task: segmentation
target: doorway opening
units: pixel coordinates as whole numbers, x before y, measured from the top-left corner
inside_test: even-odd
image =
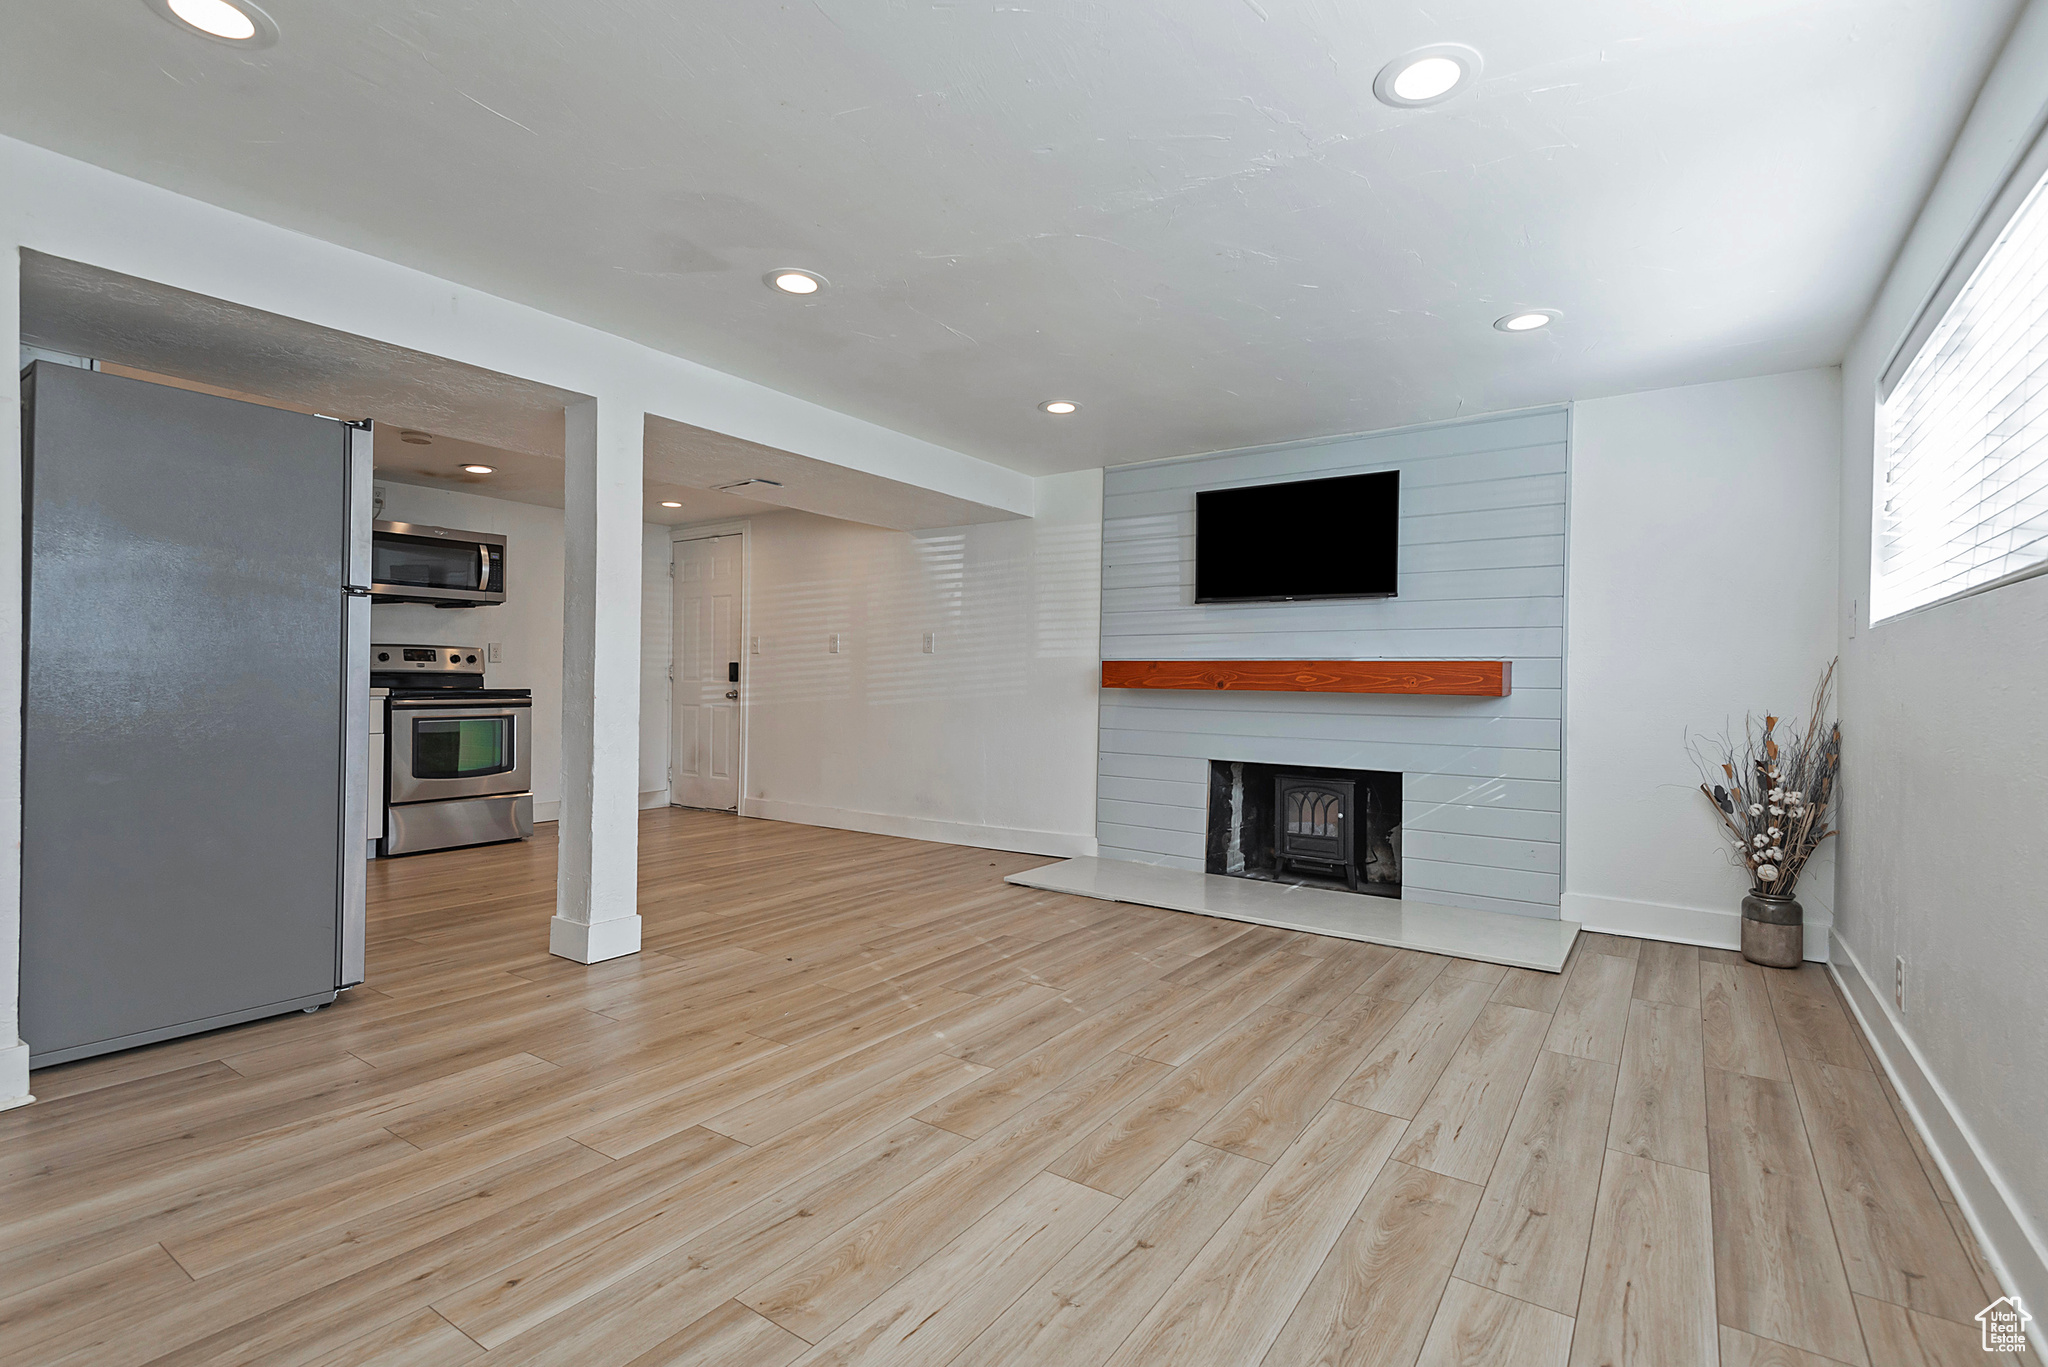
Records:
[[[737,811],[744,773],[746,709],[750,657],[747,653],[747,529],[743,523],[679,529],[672,538],[672,653],[670,699],[670,800],[673,805],[724,811]]]

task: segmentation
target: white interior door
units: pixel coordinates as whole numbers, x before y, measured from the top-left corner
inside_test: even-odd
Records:
[[[740,751],[740,712],[742,536],[730,534],[675,542],[673,553],[674,665],[671,774],[672,801],[678,805],[721,810],[737,809]]]

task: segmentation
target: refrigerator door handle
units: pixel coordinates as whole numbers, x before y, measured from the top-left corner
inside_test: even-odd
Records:
[[[373,433],[368,422],[345,427],[348,528],[348,547],[343,600],[343,717],[341,826],[338,843],[340,868],[335,987],[339,989],[361,984],[365,975],[368,803],[382,801],[382,794],[369,792],[369,694],[371,606],[367,590],[359,587],[371,581]]]

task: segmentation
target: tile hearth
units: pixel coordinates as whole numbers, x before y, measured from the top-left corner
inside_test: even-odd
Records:
[[[1402,899],[1360,896],[1343,891],[1198,873],[1121,860],[1081,857],[1010,875],[1004,881],[1022,886],[1143,905],[1549,972],[1560,972],[1580,927],[1576,922],[1468,909]]]

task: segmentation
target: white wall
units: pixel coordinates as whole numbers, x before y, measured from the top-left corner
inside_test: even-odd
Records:
[[[1565,917],[1599,929],[1729,947],[1739,944],[1739,906],[1748,879],[1731,863],[1685,748],[1685,732],[1740,731],[1747,712],[1804,718],[1813,686],[1835,649],[1840,392],[1838,371],[1827,368],[1580,402],[1574,406],[1568,571]],[[1833,851],[1824,845],[1796,890],[1806,911],[1808,958],[1824,958],[1833,900]]]
[[[778,513],[752,519],[751,629],[762,651],[752,658],[743,812],[749,815],[1045,854],[1093,854],[1095,736],[1099,665],[1101,471],[1088,471],[1039,479],[1035,519],[918,533],[889,531],[802,513]],[[936,631],[937,652],[922,654],[921,636]],[[828,654],[827,636],[841,633],[842,654]]]
[[[1835,935],[1843,977],[2006,1283],[2044,1316],[2048,1292],[2048,924],[2048,578],[2037,578],[1868,627],[1875,380],[1986,203],[2048,114],[2048,2],[2034,0],[2018,24],[1843,368],[1843,453],[1840,513],[1847,807]],[[1893,1001],[1894,957],[1907,962],[1904,1008]]]
[[[533,783],[536,821],[556,820],[561,794],[563,615],[563,514],[560,510],[473,494],[379,480],[385,495],[384,519],[504,534],[508,539],[507,602],[497,606],[457,610],[410,604],[381,604],[373,607],[373,641],[429,644],[503,644],[503,662],[486,668],[488,686],[531,689],[535,698]],[[643,600],[643,663],[640,792],[666,798],[667,527],[647,525],[644,540],[647,558],[659,571],[648,575]],[[650,608],[645,600],[658,594],[659,608]]]

